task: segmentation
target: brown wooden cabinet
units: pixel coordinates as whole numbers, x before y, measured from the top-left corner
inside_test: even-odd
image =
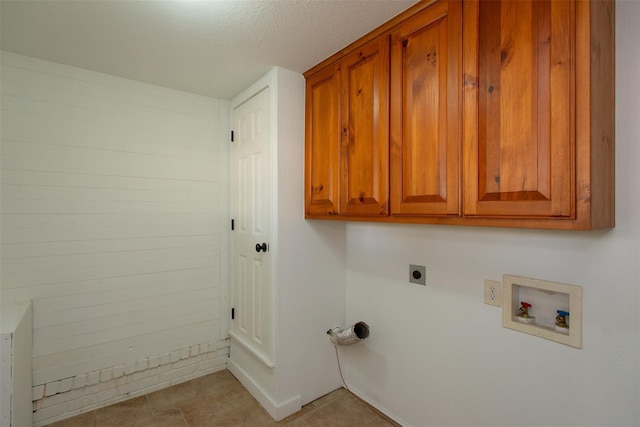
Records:
[[[610,227],[614,226],[613,123],[613,36],[613,3],[554,0],[503,0],[499,1],[465,1],[463,5],[464,37],[464,183],[464,216],[470,218],[500,218],[509,225],[577,229]]]
[[[307,79],[307,217],[404,222],[565,229],[590,229],[614,227],[614,3],[606,1],[559,0],[423,1],[304,74]],[[322,92],[318,84],[331,74],[331,94]],[[370,77],[387,66],[389,81]],[[390,54],[384,54],[385,42],[390,43]],[[385,209],[388,181],[389,209]],[[367,64],[365,56],[380,61]],[[388,99],[383,90],[389,84]],[[388,170],[383,164],[388,155]]]
[[[339,168],[341,144],[341,120],[340,109],[341,77],[339,65],[330,65],[307,79],[306,85],[305,172],[305,213],[307,217],[325,217],[339,214],[340,192],[340,173]]]
[[[306,216],[361,215],[388,215],[389,99],[389,46],[387,37],[379,37],[347,55],[339,61],[325,68],[307,79],[306,87],[307,91],[306,108],[307,113],[306,134]]]
[[[462,15],[461,4],[456,1],[441,1],[401,23],[391,33],[391,179],[391,214],[395,216],[408,215],[460,215],[461,88],[462,64]]]
[[[384,36],[373,40],[345,57],[340,66],[342,73],[342,137],[340,213],[344,215],[388,215],[388,196],[389,122],[389,46],[388,37]]]
[[[571,1],[509,0],[498,2],[465,2],[465,22],[469,29],[465,43],[465,61],[468,86],[465,95],[465,119],[466,129],[465,152],[465,171],[464,215],[527,217],[546,217],[569,218],[575,213],[572,194],[575,173],[574,140],[572,127],[575,123],[575,93],[572,87],[572,76],[575,72],[574,50],[575,15]]]

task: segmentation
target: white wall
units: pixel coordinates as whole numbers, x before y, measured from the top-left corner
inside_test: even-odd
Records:
[[[346,317],[349,322],[364,320],[371,326],[371,337],[363,343],[343,349],[347,382],[357,393],[409,426],[514,426],[631,426],[640,424],[640,310],[640,198],[637,187],[640,180],[640,120],[640,57],[637,50],[640,43],[640,2],[617,1],[616,184],[616,227],[609,231],[575,232],[413,225],[347,224],[347,274]],[[500,309],[483,304],[483,278],[500,280],[503,272],[583,286],[583,349],[577,349],[503,328]],[[426,264],[426,287],[408,284],[408,264]]]
[[[221,226],[228,226],[227,183],[228,102],[216,100],[3,52],[2,57],[2,197],[2,299],[14,302],[33,298],[34,324],[33,349],[33,386],[48,385],[44,390],[35,388],[46,397],[67,389],[71,379],[98,372],[99,382],[121,376],[118,386],[99,397],[87,398],[74,406],[76,411],[145,387],[152,388],[215,368],[214,363],[183,370],[171,378],[169,364],[183,358],[202,363],[203,354],[220,356],[218,370],[225,367],[227,316],[227,287],[221,285],[226,275],[227,242]],[[124,376],[157,367],[163,363],[164,376],[148,379],[137,388],[124,386],[133,379]],[[62,408],[50,409],[48,416],[61,416]]]
[[[344,324],[345,303],[344,299],[346,246],[345,233],[345,224],[304,220],[304,160],[304,112],[304,100],[305,80],[300,74],[279,67],[278,72],[278,144],[277,148],[278,168],[278,219],[277,234],[278,254],[277,263],[278,279],[277,288],[278,302],[276,359],[284,368],[280,393],[283,398],[299,393],[303,405],[341,386],[333,347],[325,331]]]

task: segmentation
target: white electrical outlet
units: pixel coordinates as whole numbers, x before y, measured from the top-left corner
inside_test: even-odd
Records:
[[[485,279],[484,282],[484,303],[490,305],[498,307],[502,307],[502,282]]]

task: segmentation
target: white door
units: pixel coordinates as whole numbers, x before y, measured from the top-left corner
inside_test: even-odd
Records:
[[[269,253],[270,235],[269,134],[269,88],[263,90],[233,110],[232,117],[232,129],[234,133],[231,151],[231,171],[232,183],[231,194],[233,226],[232,237],[232,273],[233,317],[231,323],[231,336],[270,365],[272,358],[272,258]]]

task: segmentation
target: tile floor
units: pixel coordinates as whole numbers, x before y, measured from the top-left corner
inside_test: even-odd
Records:
[[[353,427],[357,426],[386,427],[399,426],[344,389],[341,388],[306,405],[298,412],[278,422],[274,421],[258,403],[229,372],[225,370],[139,397],[73,417],[50,425],[48,427],[169,427],[177,426],[206,427],[224,426],[229,427],[278,427]]]

